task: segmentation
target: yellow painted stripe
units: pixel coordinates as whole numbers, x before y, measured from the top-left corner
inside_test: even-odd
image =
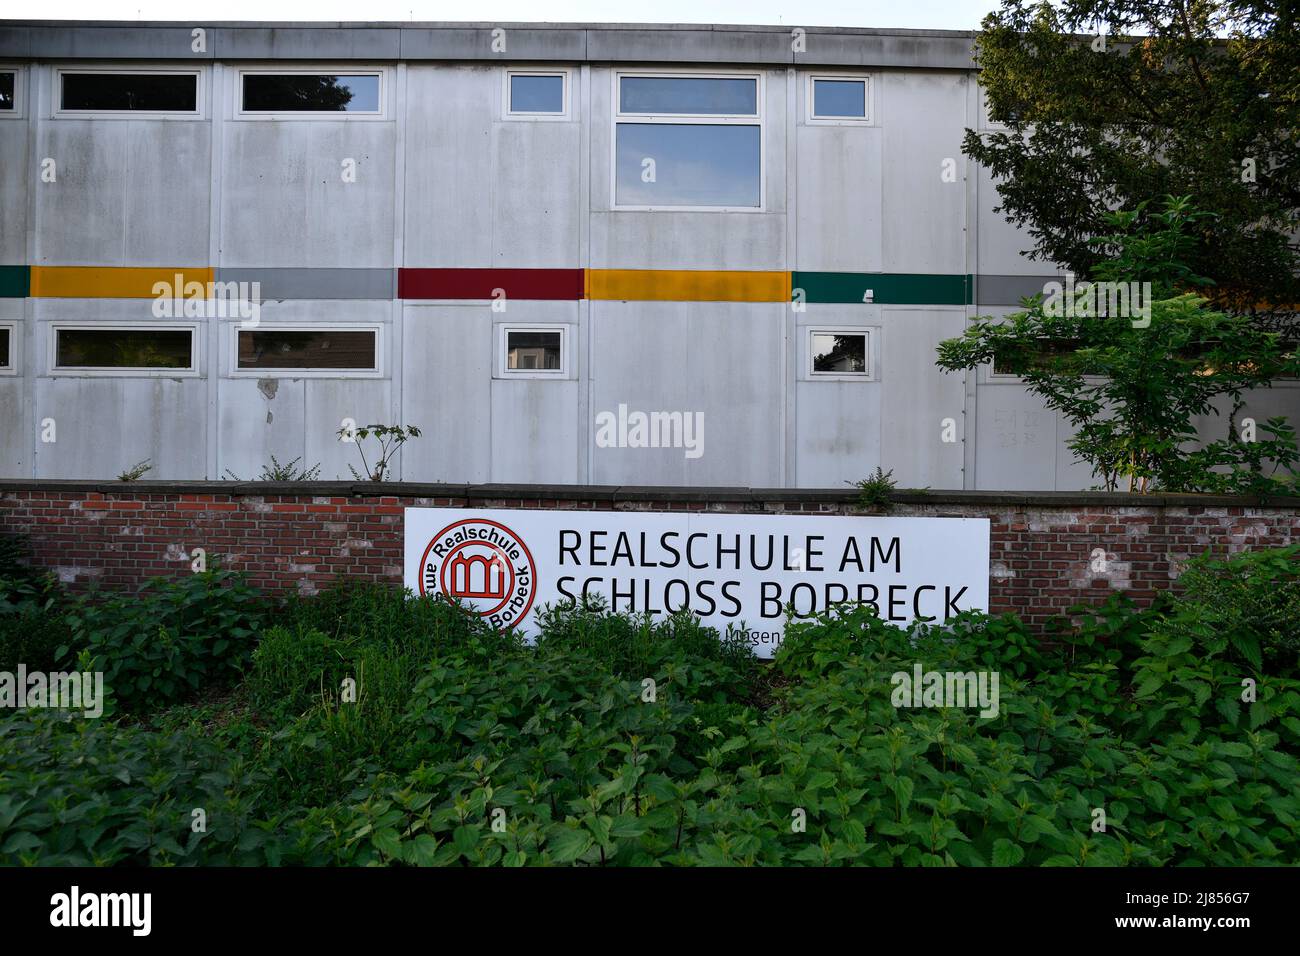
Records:
[[[166,282],[170,293],[184,295],[184,290],[173,290],[177,275],[181,274],[183,283],[201,282],[206,293],[208,283],[213,280],[213,269],[206,267],[104,267],[32,266],[29,294],[33,297],[119,298],[154,298],[156,294],[154,290],[155,283]]]
[[[667,301],[787,302],[790,298],[790,272],[650,270],[587,270],[587,296],[594,300]]]

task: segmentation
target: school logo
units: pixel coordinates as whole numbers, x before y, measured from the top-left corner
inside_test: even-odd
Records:
[[[425,550],[421,562],[419,589],[421,595],[441,594],[451,599],[464,601],[496,628],[514,628],[528,613],[536,596],[537,580],[535,561],[523,539],[505,525],[488,519],[465,519],[446,526],[432,538]]]

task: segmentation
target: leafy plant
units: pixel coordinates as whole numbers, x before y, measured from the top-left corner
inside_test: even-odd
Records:
[[[145,459],[128,469],[124,471],[117,476],[118,481],[129,482],[136,481],[153,468],[150,459]]]
[[[337,433],[341,440],[355,443],[362,461],[364,475],[349,465],[349,469],[355,479],[379,482],[387,479],[395,456],[400,453],[402,446],[411,438],[420,436],[420,429],[416,426],[372,424],[358,428],[341,427]],[[364,441],[372,436],[379,446],[374,466],[368,463],[364,447]]]
[[[254,480],[261,481],[313,481],[318,479],[321,467],[319,463],[309,468],[301,468],[297,467],[302,457],[296,458],[283,465],[272,454],[270,464],[264,464],[260,475]],[[230,469],[226,469],[225,477],[237,481],[244,481]]]
[[[878,465],[874,473],[866,478],[854,483],[859,490],[858,507],[865,511],[889,511],[893,508],[892,495],[897,483],[892,479],[892,470],[887,472]]]

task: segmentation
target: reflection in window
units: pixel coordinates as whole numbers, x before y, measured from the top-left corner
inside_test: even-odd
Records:
[[[564,110],[564,74],[535,75],[529,74],[511,74],[509,78],[509,111],[515,113],[563,114]]]
[[[181,74],[109,72],[99,73],[61,73],[61,110],[192,112],[197,111],[197,74]]]
[[[562,367],[562,333],[558,331],[507,331],[507,369],[513,371],[539,370],[544,371],[559,371]]]
[[[1080,347],[1080,343],[1073,339],[1040,337],[1031,345],[1022,345],[1018,348],[995,355],[993,362],[993,373],[999,375],[1014,375],[1034,368],[1046,366],[1056,360],[1072,354]]]
[[[753,77],[708,78],[702,77],[620,77],[620,113],[648,114],[729,115],[757,116],[757,79]]]
[[[192,332],[188,330],[100,329],[56,329],[56,369],[189,369],[192,365]]]
[[[814,79],[813,84],[814,116],[820,118],[866,118],[866,80],[838,80]]]
[[[15,84],[16,74],[11,71],[0,71],[0,110],[8,111],[15,109]]]
[[[372,370],[376,368],[376,332],[372,330],[240,330],[238,334],[238,369],[307,370]]]
[[[293,112],[379,112],[380,75],[333,75],[294,73],[286,74],[250,74],[243,74],[243,110],[248,111]]]
[[[761,158],[760,127],[756,125],[657,124],[621,123],[617,124],[616,197],[617,205],[761,207]]]
[[[866,340],[866,333],[833,333],[815,332],[811,334],[813,358],[813,372],[835,374],[867,374]]]

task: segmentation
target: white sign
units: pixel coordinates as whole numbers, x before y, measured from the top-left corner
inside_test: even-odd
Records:
[[[535,613],[541,606],[600,596],[611,611],[661,615],[687,609],[725,636],[749,642],[759,656],[769,657],[782,638],[787,606],[793,605],[795,617],[809,617],[845,600],[872,604],[882,619],[901,624],[917,619],[941,622],[963,611],[988,607],[990,523],[983,518],[795,516],[735,514],[406,508],[405,515],[405,585],[418,594],[440,594],[464,601],[497,628],[518,628],[526,637],[536,635]]]

